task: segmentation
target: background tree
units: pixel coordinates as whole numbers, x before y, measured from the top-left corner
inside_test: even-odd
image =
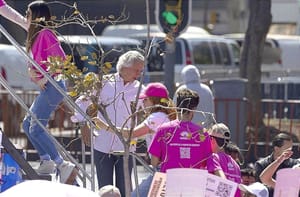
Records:
[[[250,13],[247,31],[246,31],[244,43],[242,52],[241,56],[240,67],[240,77],[248,79],[246,95],[250,104],[249,111],[250,117],[248,117],[249,125],[253,128],[261,128],[264,126],[263,121],[263,117],[261,111],[261,68],[262,58],[265,40],[270,26],[272,21],[271,8],[271,0],[250,0],[249,3],[249,7]]]

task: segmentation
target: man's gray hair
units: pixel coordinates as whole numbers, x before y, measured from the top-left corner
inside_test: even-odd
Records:
[[[135,63],[137,62],[144,63],[144,57],[140,52],[131,50],[133,51],[129,51],[120,56],[116,66],[117,72],[120,72],[121,68],[126,67],[130,67]]]

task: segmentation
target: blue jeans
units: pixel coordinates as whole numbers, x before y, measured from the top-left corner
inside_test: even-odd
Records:
[[[23,129],[34,147],[37,151],[40,156],[49,155],[52,160],[58,159],[59,154],[52,140],[44,130],[38,125],[36,120],[32,118],[28,113],[23,120]],[[49,120],[51,114],[61,102],[63,99],[63,97],[49,81],[46,85],[45,90],[41,90],[39,95],[36,98],[30,108],[30,110],[43,125],[46,126]],[[66,90],[65,86],[64,81],[57,81],[58,85],[65,90]]]
[[[125,191],[124,169],[123,168],[123,156],[104,153],[96,150],[94,150],[94,160],[96,168],[98,184],[98,188],[100,189],[102,187],[106,185],[114,185],[113,182],[113,175],[115,169],[115,176],[116,186],[120,191],[122,197],[125,197],[126,192]],[[129,170],[130,176],[131,178],[131,174],[133,165],[132,161],[132,157],[129,157]],[[130,181],[131,183],[131,179],[130,177]]]
[[[145,179],[143,179],[141,183],[137,186],[138,188],[139,196],[142,197],[147,197],[149,192],[149,188],[150,189],[153,178],[153,177],[154,176],[150,175]],[[137,189],[136,189],[131,193],[131,197],[137,197]]]

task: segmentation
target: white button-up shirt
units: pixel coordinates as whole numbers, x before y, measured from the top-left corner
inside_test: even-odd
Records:
[[[124,80],[120,76],[118,72],[114,74],[105,76],[103,82],[103,87],[100,94],[99,99],[99,103],[106,105],[106,109],[108,116],[114,125],[118,127],[122,126],[132,113],[131,112],[130,103],[136,99],[137,94],[140,83],[139,81],[135,81],[124,85]],[[124,146],[121,141],[116,134],[102,129],[97,131],[99,135],[94,138],[94,149],[105,153],[109,153],[113,151],[124,151]],[[75,101],[84,112],[87,108],[92,101],[88,101],[82,97],[80,97]],[[84,117],[80,114],[75,112],[74,116],[72,117],[72,121],[77,122],[84,121]],[[130,129],[131,120],[129,119],[125,125]],[[102,114],[98,111],[98,117],[104,121]],[[131,151],[135,151],[135,147],[131,147]]]

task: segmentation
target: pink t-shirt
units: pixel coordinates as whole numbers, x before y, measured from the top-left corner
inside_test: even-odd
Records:
[[[65,59],[65,54],[56,36],[52,30],[48,29],[44,29],[39,32],[39,33],[32,46],[31,50],[33,57],[33,58],[45,71],[49,70],[47,65],[42,62],[46,61],[48,57],[53,56],[51,57],[55,57],[59,56]],[[42,78],[43,78],[43,74],[38,71],[37,69],[32,66],[32,68],[36,70],[36,74],[37,74],[36,78],[31,80],[36,81]]]
[[[240,182],[241,184],[241,176],[240,169],[239,165],[235,162],[231,156],[223,152],[218,152],[220,153],[213,153],[213,156],[208,159],[207,162],[207,168],[208,172],[213,173],[217,170],[222,170],[224,173],[227,179],[239,184]],[[240,196],[240,192],[238,188],[235,196]]]
[[[206,162],[207,158],[211,156],[212,152],[211,147],[211,143],[207,133],[202,133],[203,128],[189,121],[185,122],[178,120],[173,120],[173,121],[163,124],[158,131],[155,136],[151,144],[149,149],[149,153],[154,156],[159,158],[161,162],[161,172],[166,172],[167,169],[178,168],[193,168],[204,169],[206,166]]]

